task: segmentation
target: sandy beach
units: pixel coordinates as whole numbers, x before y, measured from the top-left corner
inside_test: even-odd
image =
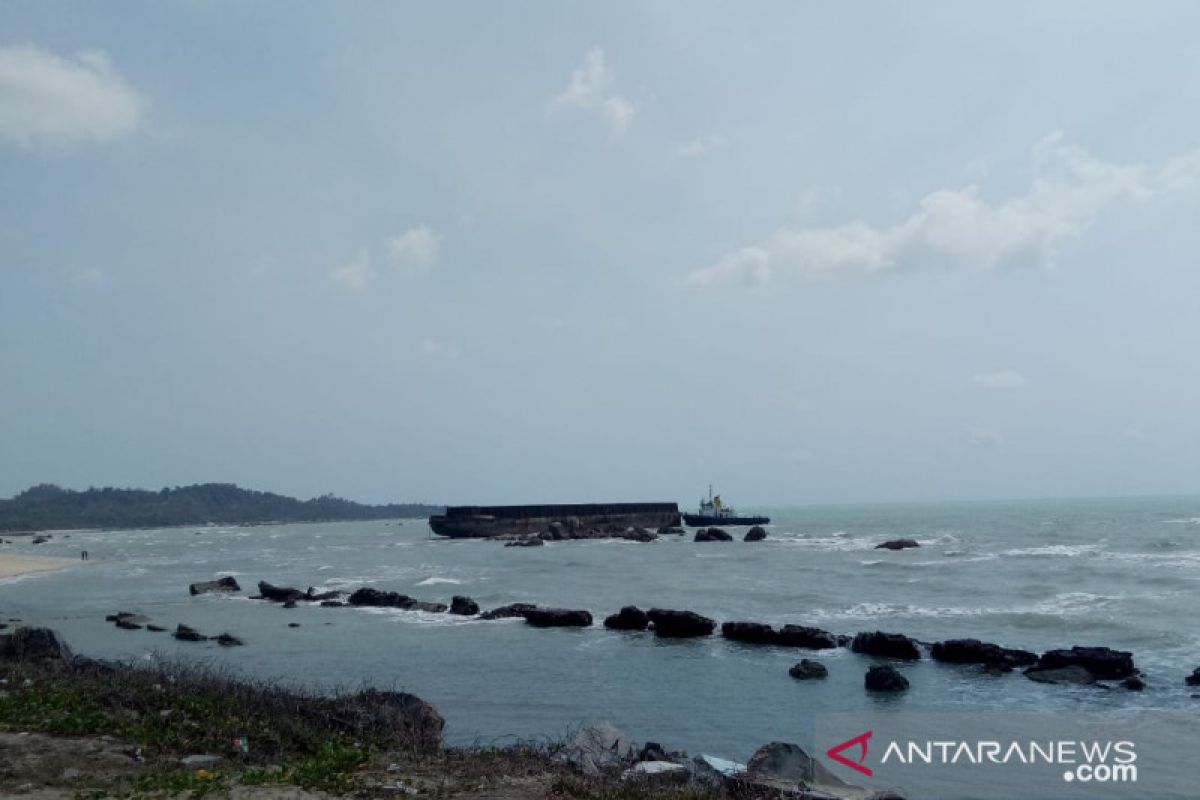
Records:
[[[14,577],[34,573],[50,571],[71,566],[80,562],[73,559],[11,554],[0,554],[0,579]]]

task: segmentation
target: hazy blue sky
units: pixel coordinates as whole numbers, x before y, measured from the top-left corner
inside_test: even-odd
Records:
[[[740,504],[1196,492],[1200,483],[1200,5],[1193,3],[385,3],[39,2],[5,2],[0,53],[0,496],[36,483],[158,486],[217,480],[307,496],[328,491],[363,500],[493,501],[675,499],[691,503],[710,481]]]

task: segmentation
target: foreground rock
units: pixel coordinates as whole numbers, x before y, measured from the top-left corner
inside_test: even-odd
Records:
[[[0,660],[39,662],[48,662],[53,661],[70,663],[74,657],[69,647],[50,629],[31,627],[19,627],[9,634],[0,635]]]
[[[389,591],[383,591],[368,587],[357,589],[347,600],[350,606],[371,607],[384,607],[440,613],[447,611],[448,607],[444,604],[420,601],[406,595]]]
[[[534,608],[524,614],[527,624],[537,627],[590,627],[593,623],[592,615],[587,610],[581,610],[550,608]]]
[[[694,542],[704,542],[721,541],[728,542],[733,541],[733,537],[727,532],[722,529],[714,527],[696,531],[694,538]]]
[[[767,537],[767,533],[765,529],[760,526],[753,526],[745,535],[743,539],[744,542],[756,542],[765,540]]]
[[[837,798],[848,796],[848,790],[855,790],[865,797],[868,793],[841,780],[797,745],[783,742],[772,742],[758,749],[746,764],[745,782],[771,790],[790,792],[799,790],[820,792],[822,796]]]
[[[527,612],[537,609],[537,605],[526,603],[515,603],[496,608],[481,615],[480,618],[484,620],[492,620],[510,618],[523,618]]]
[[[789,675],[795,679],[801,680],[822,679],[828,676],[828,669],[821,663],[815,660],[804,659],[789,669]]]
[[[573,765],[584,774],[590,776],[598,776],[604,769],[632,759],[635,752],[634,745],[628,737],[609,722],[602,721],[593,724],[581,730],[569,739],[560,751],[556,754],[555,758]]]
[[[445,721],[433,705],[412,694],[388,691],[369,690],[336,701],[328,717],[348,730],[389,730],[415,750],[432,751],[441,746]]]
[[[712,634],[716,626],[715,621],[691,611],[651,608],[647,614],[656,635],[665,638],[686,638],[708,636]]]
[[[649,622],[649,616],[637,606],[624,606],[617,614],[611,615],[604,620],[604,626],[609,629],[616,630],[632,630],[641,631],[647,629]]]
[[[987,666],[997,666],[1008,669],[1035,664],[1038,660],[1038,656],[1030,651],[1008,648],[974,639],[954,639],[934,643],[931,649],[932,659],[945,663],[964,664],[979,664]]]
[[[448,613],[457,615],[470,616],[478,615],[480,612],[480,608],[476,602],[470,598],[463,596],[453,596]]]
[[[233,576],[226,576],[219,579],[212,581],[194,583],[190,584],[189,589],[190,595],[196,595],[213,592],[234,592],[241,591],[241,587]]]
[[[909,637],[900,634],[886,633],[877,631],[860,633],[853,638],[851,645],[851,651],[858,653],[881,657],[911,660],[919,660],[921,656],[917,642]]]
[[[903,538],[886,541],[875,546],[875,549],[899,550],[920,547],[919,543],[913,539]]]
[[[868,691],[883,692],[900,692],[909,689],[909,682],[900,672],[890,665],[879,665],[869,669],[865,676],[864,683],[865,687]]]
[[[1134,676],[1137,672],[1131,652],[1119,651],[1106,647],[1085,647],[1075,646],[1068,650],[1064,649],[1047,651],[1037,660],[1037,669],[1044,670],[1075,666],[1083,667],[1097,679],[1104,680],[1119,680]]]

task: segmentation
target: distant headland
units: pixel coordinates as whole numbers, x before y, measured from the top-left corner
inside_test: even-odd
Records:
[[[415,503],[372,505],[362,504],[327,494],[307,501],[272,493],[245,489],[226,483],[206,483],[158,490],[99,488],[76,491],[49,484],[37,485],[9,499],[0,499],[0,530],[5,532],[100,528],[146,528],[185,525],[290,522],[343,521],[421,517],[442,513],[444,507]]]

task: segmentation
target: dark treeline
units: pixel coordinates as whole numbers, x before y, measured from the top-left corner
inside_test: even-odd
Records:
[[[159,491],[107,488],[73,491],[49,484],[35,486],[7,500],[0,500],[0,531],[28,531],[82,528],[136,528],[213,523],[226,524],[382,519],[425,516],[443,512],[441,507],[417,504],[364,505],[330,495],[304,501],[272,493],[242,489],[235,485],[213,483],[163,489]]]

